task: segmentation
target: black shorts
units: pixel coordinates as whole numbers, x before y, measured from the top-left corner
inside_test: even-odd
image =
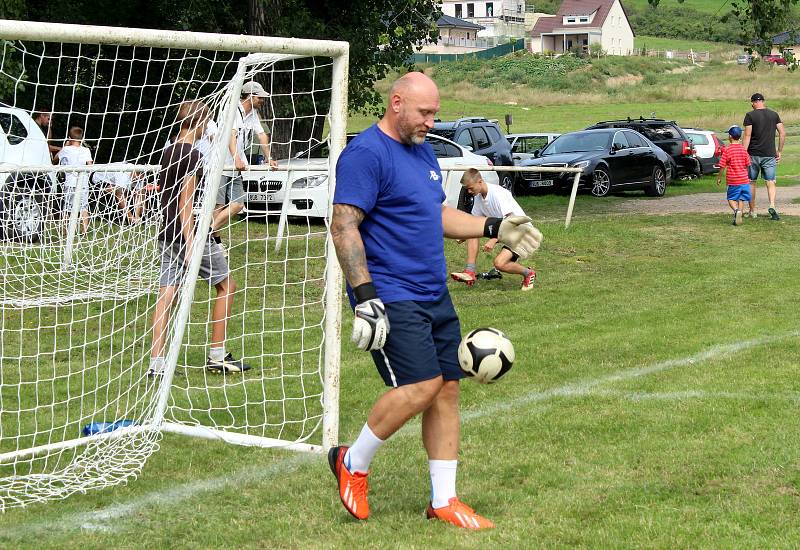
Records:
[[[385,304],[390,329],[386,343],[381,350],[373,351],[372,355],[377,368],[387,386],[396,387],[420,382],[441,376],[446,380],[460,380],[464,375],[458,363],[458,347],[461,339],[460,324],[448,292],[433,302],[421,301],[404,301]]]
[[[516,262],[519,258],[520,257],[509,248],[505,246],[502,247],[502,248],[509,251],[512,255],[510,261],[512,262]]]

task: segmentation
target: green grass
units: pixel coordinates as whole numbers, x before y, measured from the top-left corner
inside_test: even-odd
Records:
[[[728,12],[732,6],[728,0],[684,0],[682,3],[677,0],[661,0],[658,7],[671,8],[690,8],[702,12],[712,14]],[[624,3],[626,7],[649,8],[649,4],[647,0],[626,0]]]
[[[341,507],[324,457],[239,447],[167,435],[137,480],[122,486],[75,496],[61,502],[12,510],[0,516],[0,546],[12,548],[337,548],[352,546],[367,548],[692,547],[793,547],[800,536],[796,520],[800,508],[799,429],[795,417],[800,388],[796,375],[797,339],[796,306],[787,291],[795,287],[800,220],[787,216],[779,223],[760,218],[734,229],[721,197],[719,214],[655,216],[613,214],[619,196],[603,201],[580,195],[571,228],[562,228],[566,197],[527,197],[521,201],[545,233],[545,244],[533,260],[539,274],[536,290],[522,294],[516,277],[451,290],[464,330],[490,324],[506,331],[516,346],[518,361],[505,379],[492,386],[463,383],[463,431],[459,485],[462,498],[498,523],[496,531],[469,534],[422,518],[428,493],[427,470],[416,421],[393,438],[376,457],[371,480],[372,519],[357,524]],[[370,404],[384,390],[367,356],[346,343],[351,314],[344,312],[340,439],[351,442],[360,429]],[[448,242],[446,252],[450,269],[462,267],[464,247]],[[249,229],[255,235],[265,227],[256,221]]]
[[[695,52],[710,52],[712,57],[721,56],[725,54],[737,54],[744,51],[741,45],[716,42],[696,40],[677,39],[642,35],[636,35],[634,38],[634,48],[645,48],[648,50],[666,50],[681,51],[685,52],[691,50]]]

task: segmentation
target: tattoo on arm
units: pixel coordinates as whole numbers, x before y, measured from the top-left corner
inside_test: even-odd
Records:
[[[331,233],[338,259],[347,280],[352,288],[371,281],[371,277],[368,270],[363,242],[360,234],[359,227],[365,216],[364,211],[357,207],[345,204],[334,204],[331,225]]]

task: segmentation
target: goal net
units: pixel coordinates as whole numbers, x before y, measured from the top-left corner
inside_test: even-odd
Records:
[[[324,218],[291,218],[292,206],[310,202],[309,177],[332,189],[333,165],[345,142],[347,49],[346,43],[0,21],[0,258],[0,511],[120,483],[136,477],[166,430],[245,445],[320,451],[337,442],[338,374],[341,279]],[[214,263],[211,285],[201,277],[204,247],[176,243],[179,261],[165,254],[160,240],[165,222],[161,193],[165,193],[163,158],[174,165],[188,158],[192,149],[199,153],[191,211],[180,222],[194,226],[194,242],[205,242],[218,208],[217,194],[223,175],[242,177],[245,209],[216,224],[227,257],[229,302],[218,299],[220,268]],[[249,165],[239,170],[228,155],[243,100],[243,85],[257,81],[267,93],[255,111],[270,139],[269,154],[279,162],[276,170],[260,163],[259,134],[253,131],[256,146],[243,148]],[[179,106],[190,101],[202,102],[218,130],[202,150],[197,142],[179,155],[163,154],[180,129]],[[221,372],[207,364],[213,329],[224,325],[224,349],[251,368],[243,372]],[[326,141],[331,146],[327,162],[310,175],[310,150]],[[147,374],[153,363],[164,368],[155,377]],[[153,344],[154,333],[164,338],[163,350]],[[156,313],[159,298],[171,306]]]

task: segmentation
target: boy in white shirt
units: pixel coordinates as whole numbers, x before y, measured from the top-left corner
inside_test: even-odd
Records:
[[[488,185],[483,179],[477,169],[469,168],[462,176],[461,183],[468,193],[474,197],[474,202],[471,213],[475,216],[504,217],[511,215],[526,215],[509,191],[497,185]],[[494,259],[494,268],[502,272],[521,275],[523,278],[521,290],[527,291],[532,289],[536,276],[535,270],[517,263],[518,256],[504,246]],[[465,269],[461,272],[451,273],[451,277],[455,280],[472,286],[477,279],[476,266],[479,244],[479,238],[467,239],[467,261]],[[497,239],[493,238],[486,242],[483,247],[484,252],[490,252],[497,245]]]
[[[74,202],[78,200],[82,229],[81,233],[84,234],[88,231],[89,223],[88,198],[89,190],[89,175],[85,172],[65,172],[65,188],[63,208],[66,214],[65,218],[66,222],[65,231],[68,231],[69,218],[72,211]],[[91,152],[88,148],[82,145],[84,134],[83,129],[77,126],[73,126],[69,130],[68,137],[63,148],[57,153],[56,157],[60,166],[84,166],[93,164]]]
[[[218,191],[214,216],[212,223],[212,232],[215,242],[222,244],[217,232],[227,224],[229,220],[243,209],[245,196],[241,173],[249,169],[246,154],[254,139],[257,139],[264,158],[264,162],[277,169],[277,161],[271,158],[269,137],[260,122],[258,111],[270,95],[258,82],[250,81],[242,86],[241,97],[229,142],[226,166],[233,165],[236,170],[224,172]]]

